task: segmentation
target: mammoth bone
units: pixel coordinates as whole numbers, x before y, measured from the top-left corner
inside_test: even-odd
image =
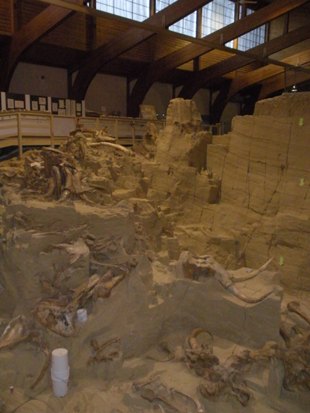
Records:
[[[213,352],[213,336],[207,331],[200,328],[195,328],[185,340],[185,362],[188,368],[193,371],[199,376],[204,378],[198,389],[202,396],[211,400],[218,397],[222,394],[229,394],[233,396],[245,407],[250,399],[250,394],[242,374],[245,367],[248,361],[244,356],[233,355],[222,362]]]
[[[71,297],[65,297],[62,299],[46,299],[39,302],[33,311],[35,317],[39,323],[46,327],[55,333],[66,337],[74,335],[76,331],[75,324],[75,318],[77,309],[84,306],[88,300],[99,298],[97,297],[105,298],[109,296],[113,288],[124,278],[125,274],[114,276],[111,271],[109,271],[101,277],[95,274],[72,291]]]
[[[133,382],[133,390],[137,393],[144,399],[151,403],[154,409],[159,408],[163,412],[168,412],[185,413],[189,412],[198,413],[205,413],[205,410],[199,400],[192,397],[174,388],[168,386],[161,381],[160,377],[156,375],[153,375],[141,381]]]
[[[252,304],[260,302],[273,293],[274,291],[272,290],[257,298],[248,297],[239,290],[235,284],[241,281],[245,281],[255,277],[266,269],[273,259],[270,259],[258,269],[248,272],[246,276],[235,278],[236,271],[232,272],[228,271],[211,256],[207,255],[201,256],[193,256],[190,252],[186,251],[181,253],[179,260],[181,264],[181,271],[185,278],[189,278],[197,281],[207,277],[214,276],[217,281],[227,290],[244,302]]]
[[[22,315],[18,315],[8,323],[8,324],[0,337],[0,350],[6,349],[10,349],[18,344],[22,342],[29,342],[33,344],[39,348],[44,353],[45,357],[45,361],[41,370],[38,376],[29,388],[34,389],[44,376],[44,375],[48,368],[50,361],[50,351],[42,336],[41,332],[35,329],[33,322]]]
[[[81,180],[81,175],[76,165],[76,162],[73,156],[60,150],[48,147],[42,149],[41,153],[44,163],[44,170],[48,183],[47,197],[53,197],[61,201],[65,200],[71,197],[80,198],[91,203],[85,193],[88,189],[83,187]]]

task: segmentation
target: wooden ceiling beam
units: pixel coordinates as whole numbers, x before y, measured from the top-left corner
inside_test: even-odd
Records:
[[[222,76],[228,73],[241,68],[246,65],[254,62],[258,59],[266,63],[266,62],[280,66],[291,66],[290,64],[280,61],[269,59],[267,57],[277,52],[309,38],[310,36],[310,25],[308,25],[297,29],[282,36],[280,36],[256,47],[248,50],[248,54],[252,56],[252,58],[247,56],[234,56],[216,64],[206,68],[194,74],[188,82],[184,86],[180,92],[179,96],[185,98],[192,98],[199,89],[218,76]]]
[[[262,87],[259,95],[258,100],[264,99],[274,93],[279,91],[283,89],[284,90],[295,85],[306,82],[306,81],[310,81],[310,74],[302,72],[286,71],[269,79],[264,83]]]
[[[158,60],[151,65],[148,71],[142,74],[138,79],[133,89],[129,100],[128,115],[133,116],[138,116],[139,112],[139,106],[142,102],[147,92],[153,83],[158,80],[169,71],[191,60],[216,48],[216,43],[220,48],[226,43],[278,17],[287,13],[292,10],[297,8],[308,2],[308,0],[275,0],[270,4],[260,9],[252,14],[217,31],[196,41],[191,44],[168,55]]]
[[[4,54],[0,70],[0,90],[8,90],[10,82],[17,64],[20,58],[25,51],[46,34],[62,22],[73,13],[71,9],[66,9],[54,5],[50,5],[37,15],[30,21],[20,28],[21,29],[14,33],[8,46]],[[80,0],[70,0],[74,3]]]
[[[134,27],[121,34],[107,44],[105,44],[90,53],[89,57],[83,62],[79,70],[71,90],[71,97],[77,99],[83,99],[92,80],[102,67],[109,62],[129,50],[133,48],[142,42],[148,39],[156,33],[152,30]],[[148,25],[156,26],[166,28],[192,12],[210,2],[211,0],[179,0],[150,17],[143,22]]]
[[[227,99],[229,99],[240,91],[245,88],[264,81],[269,78],[279,74],[283,72],[284,68],[279,66],[269,65],[266,66],[249,73],[239,76],[235,79],[233,81],[227,96]],[[306,50],[288,57],[281,61],[291,65],[300,66],[310,62],[310,50]]]

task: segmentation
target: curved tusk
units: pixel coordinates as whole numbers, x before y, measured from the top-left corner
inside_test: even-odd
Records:
[[[245,295],[241,292],[233,285],[232,285],[227,288],[227,290],[228,290],[235,296],[241,300],[247,303],[252,304],[258,303],[262,301],[269,296],[275,291],[273,290],[272,290],[262,296],[258,298],[252,298]]]
[[[273,260],[273,258],[272,256],[269,260],[260,267],[258,269],[250,271],[248,275],[248,276],[241,278],[236,278],[232,276],[231,275],[231,280],[235,283],[246,281],[256,277],[258,275],[266,269]]]

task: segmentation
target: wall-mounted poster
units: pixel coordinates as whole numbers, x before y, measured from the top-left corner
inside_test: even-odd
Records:
[[[39,105],[41,106],[42,105],[46,105],[46,98],[44,97],[39,97]]]
[[[15,107],[14,103],[14,99],[8,98],[7,101],[7,108],[10,109],[14,109]]]
[[[78,102],[76,104],[76,116],[82,116],[82,104]]]
[[[58,103],[56,102],[52,102],[52,112],[57,114],[58,112]]]
[[[20,100],[15,100],[15,109],[24,109],[25,107],[24,101]]]
[[[32,101],[31,104],[31,110],[36,111],[38,111],[39,106],[38,108],[38,102],[36,101]]]

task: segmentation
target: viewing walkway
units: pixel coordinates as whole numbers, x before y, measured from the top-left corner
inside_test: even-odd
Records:
[[[107,116],[93,117],[76,117],[60,115],[54,115],[50,113],[25,111],[8,111],[6,112],[0,112],[0,149],[8,147],[18,147],[19,157],[23,152],[23,147],[28,146],[55,146],[60,145],[65,142],[70,134],[79,127],[89,130],[97,130],[104,129],[108,135],[116,138],[118,143],[127,146],[133,146],[136,140],[141,140],[146,132],[146,125],[151,122],[156,124],[158,131],[164,127],[164,121],[158,120],[151,120],[135,118]],[[205,128],[215,135],[221,133],[220,124],[215,126],[205,124]]]

